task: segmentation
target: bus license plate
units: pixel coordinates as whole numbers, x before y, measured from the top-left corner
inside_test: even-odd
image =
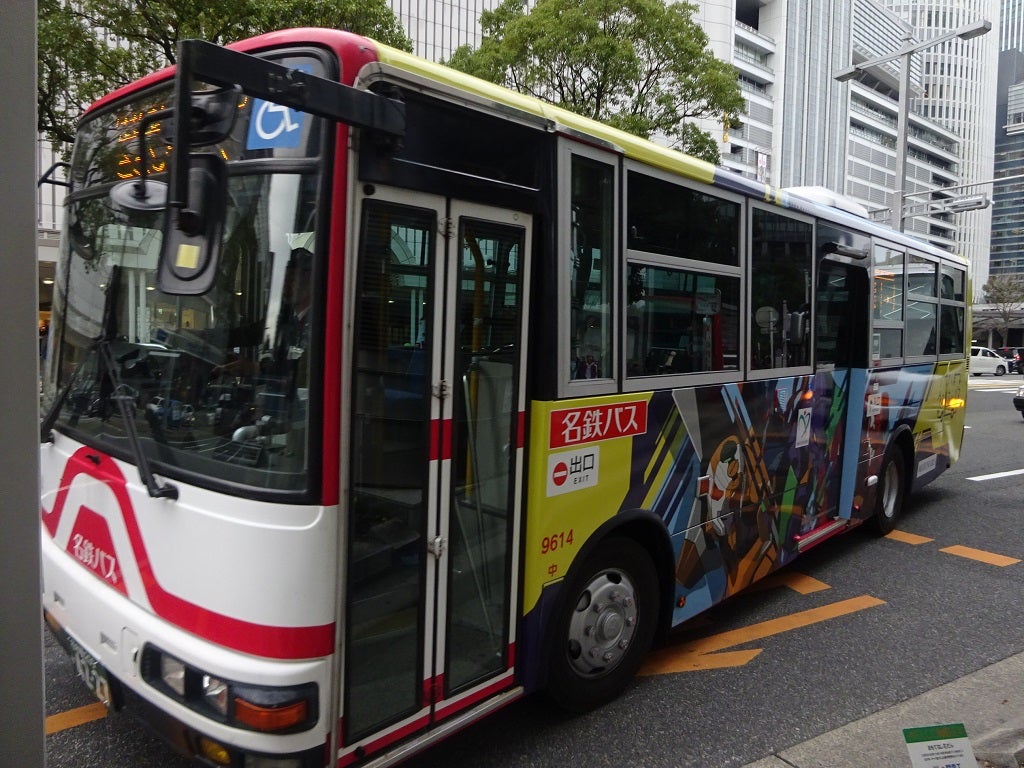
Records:
[[[71,638],[67,637],[71,653],[71,657],[78,675],[96,698],[106,706],[108,710],[112,709],[111,687],[106,671],[100,663],[75,641]]]

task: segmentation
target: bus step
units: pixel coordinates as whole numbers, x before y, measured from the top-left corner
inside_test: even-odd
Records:
[[[797,547],[797,552],[802,552],[840,532],[848,526],[849,521],[845,519],[841,519],[837,518],[826,522],[806,533],[794,537],[794,541]]]

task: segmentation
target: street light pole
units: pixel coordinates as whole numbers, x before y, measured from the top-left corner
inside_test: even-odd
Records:
[[[858,78],[870,68],[899,59],[901,63],[900,82],[897,106],[896,175],[894,198],[890,219],[892,228],[903,232],[905,218],[902,204],[906,195],[906,173],[909,125],[910,64],[912,54],[955,38],[966,40],[986,34],[993,26],[986,18],[915,44],[911,43],[912,35],[905,35],[902,47],[895,53],[846,67],[834,75],[835,81],[844,82]]]
[[[895,231],[904,232],[904,207],[903,202],[906,189],[906,174],[908,139],[910,72],[911,54],[915,50],[910,43],[911,37],[909,33],[905,38],[901,60],[900,84],[898,98],[896,153],[896,181],[893,205],[891,211],[890,225]]]

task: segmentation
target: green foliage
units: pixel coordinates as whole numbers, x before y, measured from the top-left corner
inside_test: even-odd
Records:
[[[733,67],[715,58],[708,48],[708,37],[693,19],[696,6],[683,2],[665,4],[660,0],[539,0],[529,12],[520,0],[506,0],[495,9],[481,14],[483,41],[478,49],[459,48],[448,62],[449,66],[536,97],[643,137],[662,135],[682,150],[717,163],[719,158],[716,140],[690,122],[695,118],[711,118],[735,125],[744,106]]]
[[[39,69],[38,82],[38,130],[56,145],[72,142],[79,112],[98,97],[143,75],[175,61],[178,41],[195,38],[223,44],[273,30],[301,26],[317,26],[351,30],[404,50],[411,50],[411,43],[385,0],[157,0],[38,0]]]

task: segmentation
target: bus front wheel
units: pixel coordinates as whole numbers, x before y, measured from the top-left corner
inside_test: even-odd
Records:
[[[876,495],[875,513],[871,520],[872,527],[878,535],[885,535],[894,530],[902,512],[906,487],[905,478],[906,466],[901,448],[895,443],[889,447],[883,459]]]
[[[558,705],[572,712],[587,711],[616,697],[628,685],[652,643],[657,625],[659,589],[654,566],[648,553],[632,539],[612,538],[600,543],[566,584],[563,607],[555,618],[549,660],[548,694]]]

